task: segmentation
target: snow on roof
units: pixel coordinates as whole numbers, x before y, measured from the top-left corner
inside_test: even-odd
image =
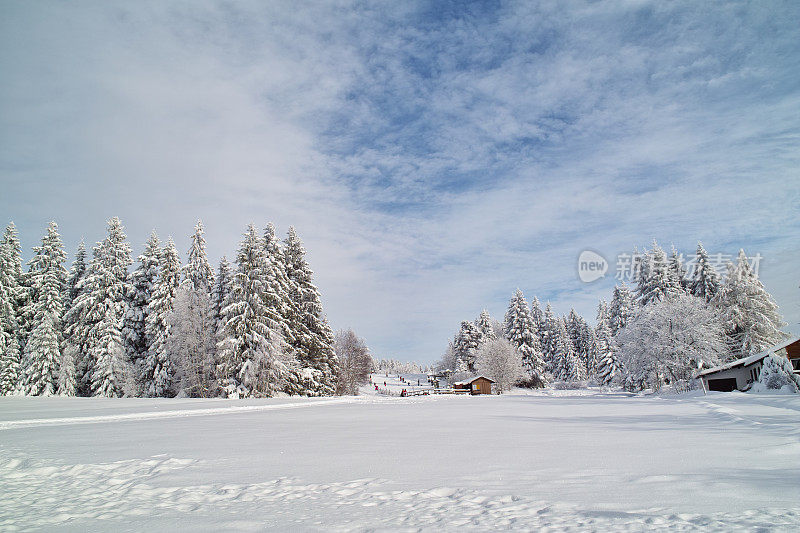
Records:
[[[763,359],[768,355],[776,352],[800,340],[800,337],[783,342],[759,353],[743,358],[715,367],[705,370],[697,374],[698,377],[742,366],[748,366]]]
[[[778,345],[776,345],[766,350],[750,356],[732,361],[723,365],[722,365],[705,370],[697,374],[698,377],[725,370],[750,365],[763,359],[768,355],[776,352],[787,347],[789,345],[797,342],[800,338],[794,338]]]
[[[467,380],[461,381],[453,383],[453,385],[469,385],[471,384],[478,379],[482,378],[494,383],[494,380],[492,380],[484,376],[480,375],[479,375]]]
[[[747,357],[735,360],[725,364],[705,370],[697,374],[698,377],[742,366],[747,366],[766,358],[773,350],[768,350]]]

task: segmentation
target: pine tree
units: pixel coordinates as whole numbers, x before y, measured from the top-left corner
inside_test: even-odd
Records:
[[[322,373],[322,388],[318,393],[324,395],[334,395],[336,389],[335,385],[336,367],[338,363],[334,349],[334,335],[324,315],[319,292],[317,288],[312,282],[313,273],[305,260],[305,250],[293,227],[290,227],[284,247],[286,273],[291,286],[289,294],[292,304],[291,330],[294,336],[293,345],[298,358],[303,366],[312,368]],[[271,298],[279,299],[279,295],[272,293]]]
[[[476,319],[475,324],[480,334],[479,340],[478,342],[479,348],[486,343],[496,339],[497,335],[492,324],[492,320],[490,315],[487,310],[482,310],[478,318]]]
[[[146,332],[146,325],[149,306],[161,267],[160,262],[160,241],[154,230],[147,241],[144,250],[138,258],[139,266],[128,275],[128,288],[126,312],[124,316],[122,333],[124,341],[126,360],[134,373],[139,394],[143,392],[143,385],[142,378],[144,374],[143,364],[150,347],[150,339]]]
[[[586,372],[585,367],[579,359],[573,348],[573,344],[566,328],[565,321],[557,318],[557,334],[555,338],[554,357],[554,368],[553,373],[555,378],[560,381],[569,382],[576,382],[586,380]]]
[[[65,333],[75,326],[69,321],[75,316],[70,312],[80,292],[79,287],[87,272],[85,243],[82,239],[76,251],[74,260],[66,280],[64,292],[64,313],[62,323],[62,356],[60,368],[58,391],[61,395],[74,396],[78,393],[77,366],[79,355],[68,341]]]
[[[131,253],[120,219],[115,216],[108,221],[108,236],[93,248],[93,259],[85,277],[78,284],[78,295],[68,315],[69,329],[64,331],[72,352],[83,355],[78,362],[77,380],[80,393],[112,397],[123,395],[129,374],[125,363],[121,332],[122,322],[126,306],[126,296],[128,292],[127,269],[131,262]]]
[[[92,265],[86,266],[86,252],[85,245],[82,240],[77,250],[75,259],[67,283],[66,291],[69,303],[65,308],[63,323],[63,341],[62,389],[87,396],[91,394],[88,370],[88,348],[89,332],[93,324],[89,320],[89,303],[87,278],[92,272]],[[92,253],[97,254],[96,247]]]
[[[183,278],[182,285],[186,286],[193,290],[205,293],[210,294],[214,285],[214,273],[207,259],[204,231],[202,221],[198,220],[194,233],[191,237],[191,245],[188,254],[188,260],[186,265],[182,268]]]
[[[576,355],[581,351],[581,324],[583,320],[575,311],[572,307],[564,320],[566,330],[573,345]]]
[[[780,330],[785,325],[774,300],[752,271],[744,251],[740,250],[736,264],[729,264],[729,271],[727,279],[713,301],[722,313],[731,352],[734,357],[742,357],[768,349],[781,341],[787,335]]]
[[[462,321],[460,327],[459,331],[453,341],[453,347],[456,365],[456,368],[450,369],[456,372],[475,372],[475,360],[477,352],[480,346],[481,333],[475,323],[470,321]]]
[[[52,395],[58,392],[62,354],[61,347],[62,342],[63,296],[67,273],[64,267],[66,256],[56,223],[51,221],[40,247],[34,247],[34,256],[30,262],[29,279],[34,297],[32,304],[33,316],[31,324],[32,328],[24,350],[25,372],[24,386],[26,394],[35,395]],[[75,391],[62,391],[68,394]]]
[[[83,240],[81,240],[76,251],[75,258],[67,277],[65,289],[64,302],[65,312],[71,308],[78,295],[79,291],[78,287],[80,280],[84,278],[87,269],[86,260],[86,248]]]
[[[282,318],[282,333],[287,342],[291,344],[294,341],[291,326],[293,311],[292,307],[293,302],[290,296],[292,284],[287,273],[286,256],[279,240],[276,235],[274,225],[270,222],[264,230],[264,242],[266,259],[269,270],[268,280],[270,293],[275,295],[275,299],[271,304],[276,307]]]
[[[29,306],[30,294],[26,280],[26,276],[22,269],[21,245],[18,236],[15,224],[11,221],[6,228],[0,246],[3,251],[5,265],[4,270],[5,284],[13,305],[15,318],[14,327],[14,335],[16,339],[16,346],[20,357],[26,342],[27,333],[29,329]]]
[[[673,245],[669,262],[669,266],[673,279],[677,284],[678,287],[687,293],[689,283],[687,279],[687,272],[685,266],[684,268],[682,257],[677,251]]]
[[[86,249],[83,239],[79,244],[75,254],[75,258],[67,277],[64,293],[64,314],[62,322],[63,333],[62,354],[59,379],[59,390],[61,395],[74,396],[79,392],[78,373],[77,365],[80,358],[80,353],[69,341],[68,332],[73,331],[77,326],[73,321],[79,318],[79,314],[71,312],[81,293],[83,281],[87,274]]]
[[[635,316],[635,311],[634,298],[624,281],[622,284],[614,288],[612,300],[609,310],[609,328],[612,336],[616,335],[618,331],[625,327]]]
[[[219,373],[223,387],[229,397],[254,396],[271,396],[284,388],[287,369],[281,355],[283,340],[280,335],[280,315],[265,305],[264,295],[267,290],[266,278],[268,269],[266,261],[263,242],[251,223],[245,233],[237,254],[237,267],[222,312],[223,327],[221,340],[218,345]]]
[[[216,327],[215,330],[217,333],[217,341],[221,340],[220,335],[224,325],[221,320],[225,301],[229,294],[233,275],[231,271],[230,264],[224,255],[220,261],[216,278],[212,294],[213,310]]]
[[[608,302],[604,299],[600,299],[597,310],[596,317],[597,324],[604,322],[608,325],[610,322],[610,311]]]
[[[642,264],[640,277],[636,295],[638,302],[642,307],[649,303],[676,296],[681,292],[680,281],[670,265],[664,250],[654,241],[652,250],[646,253]]]
[[[531,312],[521,290],[517,289],[509,304],[509,307],[505,315],[504,332],[507,339],[515,346],[522,356],[523,368],[527,375],[525,381],[529,386],[537,387],[546,386],[545,368],[538,337]]]
[[[174,395],[176,384],[174,363],[167,347],[170,331],[170,315],[174,307],[174,302],[180,282],[180,258],[171,237],[160,253],[160,271],[147,309],[145,331],[150,346],[142,365],[142,373],[140,380],[144,395],[151,397],[166,397]]]
[[[592,373],[594,369],[595,359],[594,333],[583,318],[574,311],[572,308],[565,321],[565,326],[568,334],[573,346],[573,350],[575,355],[583,367],[583,374],[587,375]]]
[[[580,346],[581,352],[579,355],[581,360],[585,365],[586,375],[590,377],[595,375],[599,359],[599,352],[595,330],[589,326],[587,322],[581,318]]]
[[[0,245],[0,395],[7,395],[16,393],[21,387],[21,355],[18,314],[19,293],[21,289],[19,285],[19,279],[21,275],[21,264],[19,242],[16,236],[16,230],[14,224],[10,223],[6,230]]]
[[[622,366],[615,352],[615,347],[611,331],[606,322],[599,322],[595,334],[597,341],[597,363],[595,375],[595,379],[600,385],[607,386],[611,385],[621,378],[622,374]]]
[[[561,320],[554,316],[550,303],[548,301],[544,314],[544,326],[542,330],[542,350],[546,373],[554,374],[558,355],[560,350],[559,343],[559,337],[561,324]]]
[[[692,279],[689,285],[689,292],[693,295],[705,299],[708,303],[714,298],[719,291],[720,287],[720,282],[719,277],[714,267],[710,262],[708,254],[700,241],[697,246],[696,257],[696,263]]]
[[[545,316],[541,308],[538,298],[535,295],[530,305],[531,309],[531,317],[533,322],[535,334],[538,336],[539,344],[543,351],[546,343],[544,327],[545,329]]]

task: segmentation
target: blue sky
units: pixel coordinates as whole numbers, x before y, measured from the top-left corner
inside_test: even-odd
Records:
[[[306,243],[332,326],[354,328],[380,356],[431,361],[439,356],[462,319],[475,318],[483,307],[499,319],[517,286],[566,313],[571,306],[592,319],[597,300],[610,294],[613,277],[585,285],[578,280],[576,265],[580,251],[591,248],[609,258],[656,240],[690,254],[700,239],[709,251],[734,254],[741,248],[764,256],[760,275],[781,306],[791,331],[800,334],[800,25],[800,5],[794,2],[328,2],[297,5],[292,2],[0,2],[0,214],[16,223],[28,253],[51,218],[57,220],[71,252],[82,236],[89,244],[102,238],[105,218],[120,215],[137,254],[152,228],[185,249],[196,218],[204,220],[211,259],[232,254],[246,224],[274,222],[282,233],[293,223]]]

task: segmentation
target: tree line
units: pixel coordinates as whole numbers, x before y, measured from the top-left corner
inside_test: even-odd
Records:
[[[564,317],[555,316],[549,302],[543,311],[536,296],[529,305],[520,289],[510,300],[503,324],[493,321],[486,310],[474,321],[463,321],[439,365],[440,369],[449,369],[457,375],[480,372],[502,376],[503,383],[540,388],[554,382],[579,385],[591,382],[603,386],[618,385],[630,390],[657,389],[666,384],[693,378],[697,371],[765,350],[777,344],[788,336],[780,329],[785,326],[776,303],[753,271],[743,249],[734,262],[729,262],[727,276],[722,281],[701,242],[697,245],[694,271],[689,275],[675,249],[670,256],[654,241],[651,249],[633,255],[637,258],[634,268],[635,289],[631,290],[624,282],[614,288],[610,303],[600,301],[594,328],[573,309]],[[502,342],[511,348],[504,350]]]
[[[301,240],[291,226],[284,241],[279,240],[271,223],[261,233],[251,224],[246,228],[232,264],[223,256],[215,273],[207,260],[203,224],[198,221],[184,265],[172,239],[163,244],[153,231],[133,271],[131,252],[121,221],[115,217],[107,222],[107,236],[93,247],[91,260],[82,241],[69,271],[65,268],[66,256],[56,222],[50,223],[40,245],[33,248],[33,256],[23,271],[20,242],[13,223],[6,228],[0,247],[0,394],[175,397],[266,397],[281,394],[319,396],[342,392],[336,385],[343,372],[334,348],[335,338],[325,316]]]

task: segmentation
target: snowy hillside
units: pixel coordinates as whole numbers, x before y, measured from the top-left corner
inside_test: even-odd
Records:
[[[403,398],[374,395],[355,398],[243,400],[52,398],[0,397],[0,529],[94,531],[187,530],[456,530],[462,526],[523,529],[548,527],[606,530],[676,529],[725,531],[763,527],[787,531],[800,529],[800,426],[800,399],[796,396],[726,394],[668,397],[631,397],[583,390],[479,397],[430,396]]]

